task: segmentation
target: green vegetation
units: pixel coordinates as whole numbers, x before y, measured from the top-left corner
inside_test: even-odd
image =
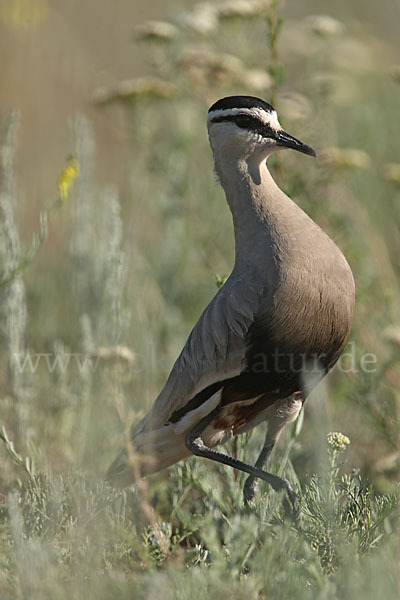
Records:
[[[0,598],[12,598],[244,598],[399,598],[399,527],[398,518],[400,339],[399,165],[395,163],[400,135],[398,66],[392,64],[393,49],[356,21],[343,24],[324,16],[289,21],[278,2],[249,1],[245,3],[200,4],[171,23],[150,24],[137,30],[137,42],[147,47],[151,77],[127,81],[94,92],[93,100],[111,121],[120,110],[132,138],[131,177],[127,190],[101,189],[96,181],[95,146],[89,121],[76,118],[74,155],[55,183],[54,204],[45,203],[34,242],[24,251],[15,151],[18,140],[18,119],[14,114],[2,129],[0,177],[0,326],[1,330],[0,507]],[[232,225],[222,191],[214,181],[205,125],[206,108],[219,97],[232,93],[247,93],[273,100],[285,129],[317,149],[318,161],[283,151],[270,165],[281,186],[340,244],[354,271],[357,290],[357,308],[350,342],[338,367],[309,399],[300,420],[283,436],[269,468],[289,478],[300,495],[302,523],[295,527],[281,497],[261,482],[259,498],[252,507],[242,506],[243,474],[193,457],[141,483],[135,491],[116,492],[103,481],[105,470],[127,437],[128,427],[152,404],[193,323],[231,269],[233,252]],[[262,427],[227,444],[227,451],[254,462],[265,435]],[[58,244],[64,253],[51,253]]]

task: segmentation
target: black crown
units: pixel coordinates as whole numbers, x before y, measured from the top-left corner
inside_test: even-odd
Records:
[[[213,104],[210,108],[208,112],[219,110],[229,109],[236,108],[260,108],[269,113],[275,110],[270,104],[259,98],[251,96],[229,96],[219,100]]]

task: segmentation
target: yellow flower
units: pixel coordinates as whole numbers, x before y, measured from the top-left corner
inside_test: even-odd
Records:
[[[398,64],[391,66],[391,75],[394,80],[398,82],[400,82],[400,65]]]
[[[225,283],[227,279],[227,276],[223,275],[216,274],[215,277],[216,284],[218,289],[220,289]]]
[[[344,148],[330,147],[332,148],[327,148],[321,153],[321,157],[327,166],[334,168],[361,169],[365,169],[369,167],[371,163],[371,160],[368,154],[362,150],[351,148]]]
[[[114,101],[137,100],[144,98],[156,98],[167,99],[172,98],[177,95],[178,91],[177,87],[173,84],[156,77],[141,77],[120,81],[114,88],[99,88],[93,92],[93,101],[98,104],[106,104]]]
[[[59,197],[63,202],[68,198],[71,187],[74,181],[79,175],[79,166],[78,162],[75,157],[71,156],[68,160],[67,164],[61,173],[58,180],[58,187]]]
[[[243,18],[250,18],[265,15],[266,11],[271,8],[271,0],[227,0],[218,6],[218,15],[220,19]]]
[[[350,443],[350,439],[342,433],[336,432],[332,432],[327,435],[327,440],[330,447],[330,452],[343,452]]]
[[[7,2],[1,4],[0,11],[0,18],[3,24],[10,28],[23,29],[40,25],[47,17],[49,9],[47,0],[10,0]]]
[[[396,163],[389,163],[385,165],[384,170],[384,175],[387,180],[391,182],[399,185],[400,183],[400,164]]]
[[[310,15],[303,21],[307,28],[311,29],[314,33],[319,35],[322,37],[327,37],[340,35],[344,32],[344,28],[343,24],[339,21],[327,15]]]
[[[158,21],[149,21],[142,25],[137,26],[135,29],[136,38],[142,40],[151,40],[155,41],[166,42],[171,40],[178,35],[178,29],[172,24],[168,22]]]

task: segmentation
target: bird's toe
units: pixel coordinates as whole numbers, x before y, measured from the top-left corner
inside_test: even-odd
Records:
[[[300,505],[298,496],[291,487],[287,489],[287,494],[284,499],[284,505],[287,513],[291,515],[296,526],[301,527],[301,518]]]

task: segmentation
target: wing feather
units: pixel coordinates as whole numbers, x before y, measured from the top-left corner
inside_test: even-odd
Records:
[[[265,290],[263,279],[256,270],[251,268],[239,273],[234,271],[204,311],[190,334],[180,355],[176,361],[166,382],[150,411],[133,432],[133,436],[141,431],[158,428],[166,423],[174,411],[181,409],[201,390],[217,382],[240,374],[245,366],[247,346],[246,337],[257,313]]]

